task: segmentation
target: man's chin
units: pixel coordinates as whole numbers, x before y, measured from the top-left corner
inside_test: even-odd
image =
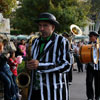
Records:
[[[47,36],[43,36],[42,34],[43,39],[44,38],[49,37]]]
[[[41,36],[45,38],[46,36],[47,38],[47,35],[43,33]]]

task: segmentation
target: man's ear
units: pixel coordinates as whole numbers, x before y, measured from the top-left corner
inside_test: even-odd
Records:
[[[53,32],[55,29],[55,25],[52,25]]]

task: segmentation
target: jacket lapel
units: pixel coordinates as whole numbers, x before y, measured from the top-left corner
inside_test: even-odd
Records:
[[[51,38],[46,45],[42,53],[38,55],[37,59],[39,60],[40,59],[44,57],[48,51],[51,51],[49,50],[53,47],[55,39],[54,40],[55,36],[54,33]]]

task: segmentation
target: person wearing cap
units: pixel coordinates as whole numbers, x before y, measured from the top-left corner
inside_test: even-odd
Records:
[[[100,65],[99,64],[89,63],[85,65],[87,66],[86,69],[86,93],[88,100],[94,100],[94,96],[95,96],[95,100],[100,100]],[[94,31],[91,31],[89,34],[89,43],[88,44],[96,43],[97,42],[97,38],[99,37],[98,33]],[[94,87],[93,84],[93,80],[94,82]]]
[[[69,50],[69,44],[68,40],[63,37],[64,36],[59,35],[54,32],[56,27],[60,24],[59,23],[56,19],[56,18],[53,14],[46,12],[40,14],[37,20],[34,21],[38,24],[39,28],[39,30],[41,33],[40,37],[33,40],[32,50],[31,51],[32,57],[33,59],[27,62],[27,68],[31,70],[33,70],[34,74],[33,79],[33,86],[31,85],[33,89],[32,88],[32,92],[29,91],[29,97],[27,98],[32,98],[28,100],[64,100],[69,100],[69,96],[68,87],[66,76],[66,72],[70,70],[70,64],[68,60],[68,57],[66,56]],[[32,85],[32,80],[31,83]]]

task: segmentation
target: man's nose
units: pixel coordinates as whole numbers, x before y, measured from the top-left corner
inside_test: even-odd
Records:
[[[40,30],[44,30],[44,26],[40,26],[40,28],[39,26]]]

